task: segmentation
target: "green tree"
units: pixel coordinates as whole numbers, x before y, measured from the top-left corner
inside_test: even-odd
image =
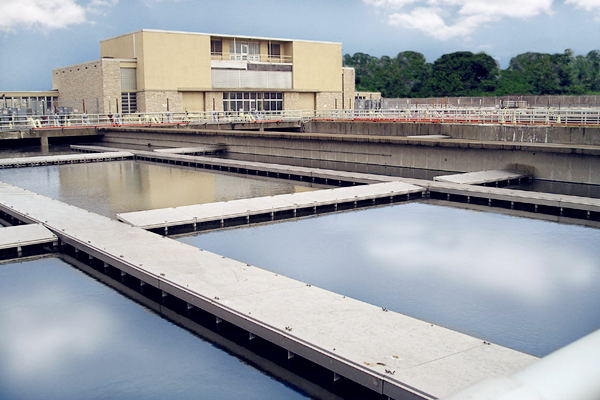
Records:
[[[575,57],[573,68],[575,69],[576,81],[577,86],[581,88],[582,93],[596,92],[600,91],[600,51],[594,50],[589,52],[586,56],[579,56]]]
[[[394,97],[419,97],[423,95],[424,85],[428,78],[431,72],[431,65],[427,63],[425,57],[420,53],[412,51],[406,51],[398,54],[396,58],[396,83],[395,88],[391,91],[397,95]]]
[[[530,94],[535,94],[540,95],[547,94],[551,95],[564,94],[574,94],[582,90],[577,84],[577,77],[574,66],[575,60],[572,51],[566,50],[563,54],[556,54],[536,53],[530,52],[521,54],[511,59],[508,70],[515,72],[511,76],[515,79],[526,82],[530,87]]]
[[[346,54],[344,57],[344,64],[349,67],[353,67],[355,70],[355,82],[357,91],[378,91],[373,82],[375,72],[378,67],[379,58],[363,53],[356,53],[352,56]]]
[[[432,96],[471,96],[488,95],[493,94],[497,87],[499,78],[500,72],[497,62],[490,56],[484,53],[474,54],[470,52],[457,52],[444,55],[433,63],[431,75],[427,83],[427,89]]]
[[[429,74],[430,66],[426,61],[425,57],[420,53],[409,51],[399,53],[394,59],[384,55],[380,59],[363,53],[356,53],[352,56],[348,55],[344,55],[344,65],[355,68],[356,78],[356,88],[360,91],[380,91],[384,97],[392,98],[397,97],[416,97],[420,95],[423,85]]]
[[[498,86],[495,93],[497,96],[516,95],[522,95],[531,94],[533,91],[533,86],[526,80],[522,74],[520,74],[513,70],[509,69],[505,69],[500,72],[500,77],[499,81]]]
[[[600,92],[600,50],[591,50],[586,56],[587,66],[589,70],[589,79],[586,85],[586,89],[590,92]]]
[[[356,88],[360,91],[380,91],[384,97],[392,98],[405,97],[455,96],[551,94],[579,94],[600,92],[600,50],[592,50],[585,56],[575,56],[571,50],[567,50],[563,53],[552,54],[529,52],[512,58],[508,69],[500,70],[495,60],[490,56],[484,53],[459,52],[443,55],[432,64],[426,62],[425,57],[420,53],[412,51],[405,51],[392,58],[387,56],[379,58],[362,53],[344,56],[344,65],[354,67],[356,71]]]

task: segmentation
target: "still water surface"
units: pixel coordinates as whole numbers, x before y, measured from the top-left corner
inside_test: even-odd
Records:
[[[0,400],[36,399],[61,400],[76,399],[295,399],[304,398],[301,394],[264,374],[119,294],[59,259],[43,259],[28,262],[0,265]]]
[[[342,294],[541,357],[600,327],[600,230],[482,212],[418,203],[409,204],[310,218],[289,222],[203,234],[179,239],[183,242],[236,259]]]
[[[24,168],[0,170],[0,180],[102,215],[114,218],[118,213],[214,202],[315,190],[298,182],[268,179],[262,180],[174,167],[164,165],[131,161],[112,162]]]
[[[184,242],[268,269],[330,290],[538,356],[542,356],[600,327],[600,230],[418,203],[401,205],[187,237]],[[108,289],[59,260],[49,259],[0,266],[0,398],[90,398],[89,393],[98,393],[98,398],[292,398],[300,395]],[[0,179],[110,217],[122,212],[309,190],[295,184],[260,181],[151,164],[127,161],[121,162],[0,170]]]

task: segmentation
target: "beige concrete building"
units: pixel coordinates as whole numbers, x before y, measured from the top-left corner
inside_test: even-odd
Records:
[[[87,103],[87,112],[109,113],[120,112],[190,112],[205,111],[246,112],[263,111],[352,109],[354,99],[354,69],[342,67],[342,46],[338,43],[151,30],[142,30],[100,41],[100,60],[53,70],[53,89],[58,90],[60,100]]]

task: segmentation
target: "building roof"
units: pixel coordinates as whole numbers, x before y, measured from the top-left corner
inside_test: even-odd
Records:
[[[28,97],[51,96],[58,96],[58,90],[54,90],[32,91],[0,91],[0,98],[5,97]]]
[[[341,42],[317,41],[311,40],[287,39],[279,38],[259,37],[243,35],[216,34],[195,32],[177,31],[166,30],[146,29],[142,29],[140,30],[131,32],[100,40],[102,42],[110,40],[140,32],[153,32],[158,33],[181,34],[187,34],[209,36],[228,38],[256,40],[284,41],[293,42],[327,43],[328,44],[337,44],[341,45]]]

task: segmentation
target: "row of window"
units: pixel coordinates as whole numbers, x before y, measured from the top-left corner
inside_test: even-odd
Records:
[[[260,56],[260,43],[258,42],[230,41],[230,55],[249,56]],[[211,42],[211,54],[216,55],[222,55],[223,49],[222,40],[212,39]],[[277,57],[281,56],[281,44],[269,43],[268,48],[268,53],[269,57]]]
[[[252,112],[269,111],[283,111],[283,93],[279,92],[225,92],[223,95],[223,108],[225,112],[232,111]]]

